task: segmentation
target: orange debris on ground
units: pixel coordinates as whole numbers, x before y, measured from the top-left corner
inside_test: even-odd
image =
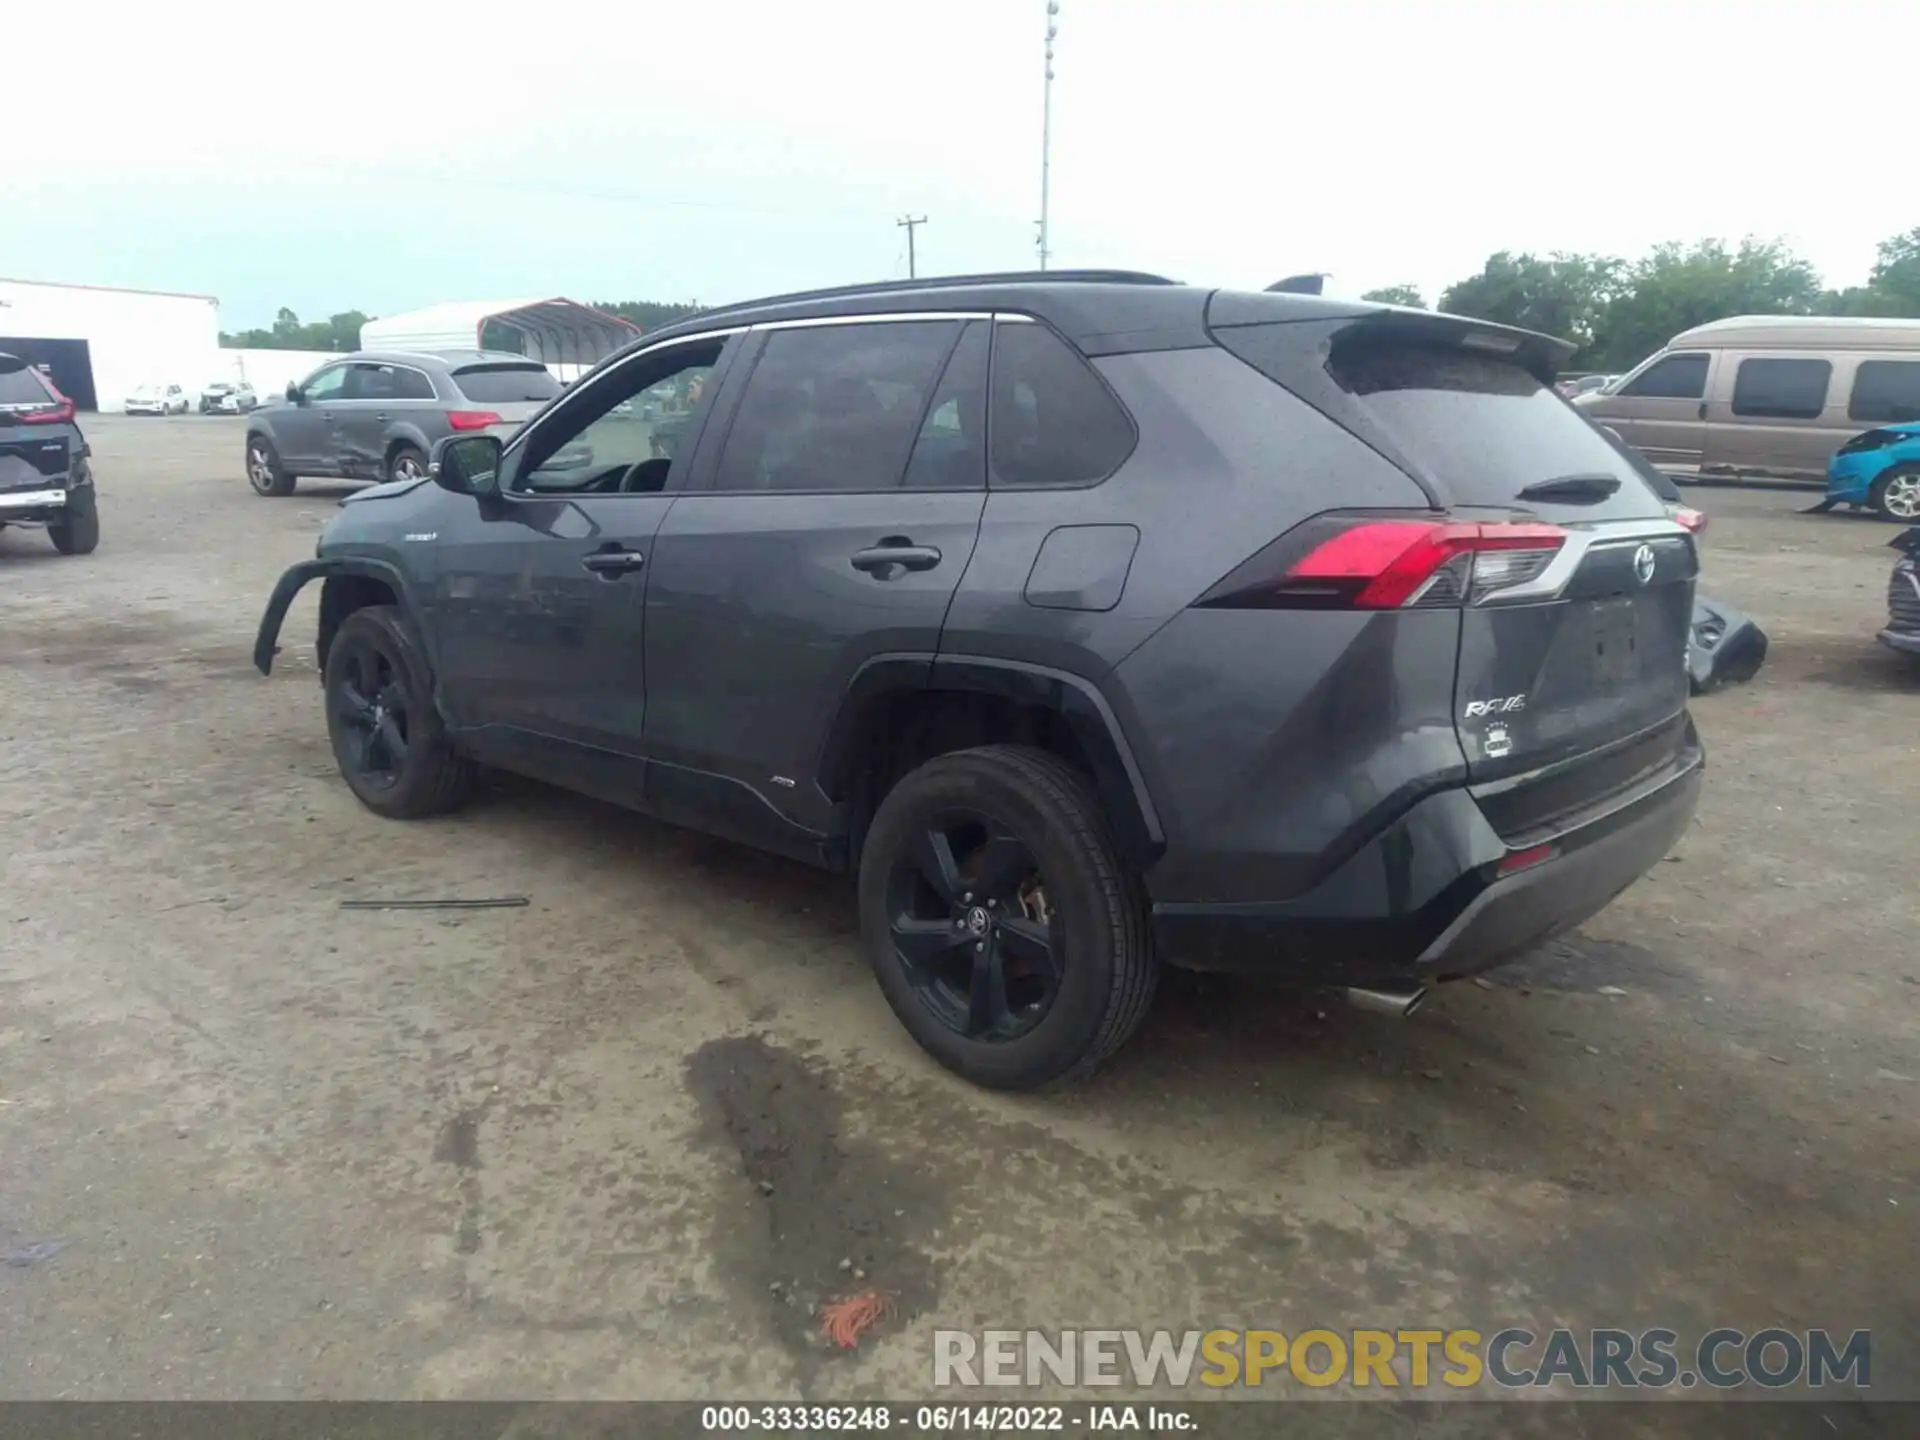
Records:
[[[870,1290],[856,1295],[823,1303],[819,1312],[822,1328],[830,1339],[842,1349],[851,1349],[856,1347],[862,1335],[890,1313],[891,1305],[887,1298],[876,1290]]]

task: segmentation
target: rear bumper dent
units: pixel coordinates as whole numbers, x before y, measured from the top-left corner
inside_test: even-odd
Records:
[[[1555,837],[1555,857],[1502,878],[1496,870],[1510,852],[1463,789],[1431,796],[1371,842],[1323,883],[1293,900],[1268,904],[1156,904],[1153,916],[1158,943],[1169,962],[1197,970],[1255,974],[1297,983],[1350,986],[1433,982],[1492,968],[1592,917],[1659,861],[1684,831],[1697,808],[1705,757],[1695,745],[1680,757],[1663,783]]]

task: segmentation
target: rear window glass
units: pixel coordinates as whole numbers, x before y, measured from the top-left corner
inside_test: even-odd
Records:
[[[491,365],[462,368],[454,371],[454,380],[466,398],[477,402],[500,403],[546,401],[561,393],[561,383],[542,365]]]
[[[1920,422],[1920,361],[1864,361],[1858,366],[1849,406],[1849,419],[1867,423]]]
[[[24,368],[0,371],[0,405],[44,405],[51,397],[49,392],[32,369]]]
[[[1647,512],[1650,498],[1633,465],[1568,403],[1524,368],[1498,358],[1448,348],[1374,345],[1334,346],[1328,372],[1405,456],[1443,485],[1455,504],[1505,506],[1519,502],[1519,491],[1531,485],[1575,475],[1605,475],[1620,479],[1621,487],[1610,500],[1577,507],[1541,506],[1537,508],[1574,509],[1593,519]]]

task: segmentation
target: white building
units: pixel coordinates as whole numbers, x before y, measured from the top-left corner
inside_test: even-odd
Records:
[[[213,296],[0,279],[0,350],[46,367],[56,386],[83,410],[120,411],[128,394],[142,385],[176,383],[194,395],[210,380],[226,376],[232,367],[219,350],[219,304]]]

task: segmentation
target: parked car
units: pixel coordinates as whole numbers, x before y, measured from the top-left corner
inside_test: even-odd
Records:
[[[1550,390],[1564,343],[1476,321],[1297,294],[1214,291],[1123,273],[1058,273],[851,287],[707,312],[634,341],[517,432],[463,433],[438,442],[432,475],[352,495],[266,604],[254,657],[269,672],[288,604],[316,578],[325,723],[346,785],[375,814],[411,819],[458,805],[482,763],[543,777],[698,829],[856,875],[862,939],[883,994],[913,1037],[946,1066],[985,1085],[1023,1089],[1087,1072],[1140,1024],[1162,963],[1344,987],[1359,1002],[1410,1012],[1427,985],[1494,966],[1595,913],[1661,857],[1695,811],[1704,758],[1686,703],[1695,542],[1621,452]],[[689,375],[706,382],[670,456],[652,456],[645,423],[613,411],[672,392]]]
[[[1890,575],[1888,598],[1889,617],[1887,627],[1878,633],[1880,643],[1906,656],[1920,666],[1920,527],[1911,527],[1891,541],[1890,545],[1901,553]]]
[[[1665,349],[1628,373],[1618,385],[1573,400],[1593,419],[1613,426],[1656,463],[1712,471],[1824,480],[1835,452],[1865,426],[1920,420],[1920,320],[1772,316],[1731,318],[1696,327],[1675,337]]]
[[[1826,504],[1872,509],[1887,520],[1908,524],[1920,523],[1920,422],[1882,426],[1849,439],[1829,463]]]
[[[251,413],[245,443],[246,473],[254,491],[266,497],[291,495],[300,476],[382,481],[424,478],[432,444],[450,434],[494,430],[505,436],[563,390],[543,364],[515,354],[474,350],[425,353],[362,352],[331,362],[286,389],[285,400],[270,402]]]
[[[76,407],[37,369],[15,355],[0,353],[0,526],[44,527],[56,550],[65,556],[92,553],[99,541],[99,519],[88,446],[77,422]]]
[[[258,398],[252,386],[243,382],[212,382],[200,392],[199,408],[201,414],[246,414],[258,406]]]
[[[124,412],[129,415],[167,415],[188,413],[191,401],[182,386],[170,383],[138,386],[124,401]]]

